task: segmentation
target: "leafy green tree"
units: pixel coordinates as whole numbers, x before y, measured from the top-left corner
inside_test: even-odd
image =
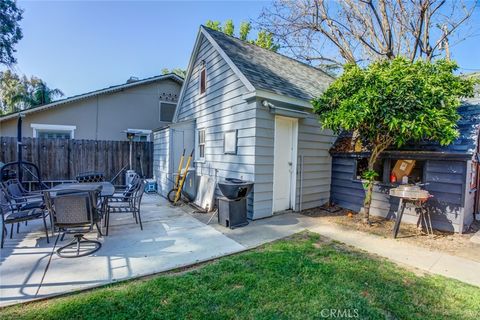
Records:
[[[47,104],[52,102],[58,98],[64,96],[63,92],[59,89],[55,88],[56,89],[49,88],[46,83],[42,80],[38,78],[32,77],[28,83],[27,81],[27,94],[17,96],[17,99],[22,102],[28,107],[32,107]]]
[[[248,22],[244,22],[246,21],[242,22],[240,26],[239,37],[241,40],[246,41],[250,32],[251,28],[251,24]]]
[[[224,26],[223,28],[223,32],[228,35],[231,36],[235,35],[234,34],[234,24],[232,19],[230,19],[226,21]]]
[[[257,39],[254,44],[255,44],[263,48],[265,48],[275,52],[279,49],[279,45],[275,44],[273,39],[273,35],[264,30],[260,30],[258,33]]]
[[[241,22],[238,38],[242,40],[258,46],[272,51],[277,52],[280,46],[275,43],[272,33],[262,30],[258,32],[256,40],[249,40],[248,36],[251,30],[251,24],[248,22]],[[234,22],[230,19],[225,22],[223,28],[220,21],[216,21],[208,20],[205,25],[207,27],[214,30],[222,32],[230,36],[234,36]]]
[[[36,77],[27,78],[26,76],[20,76],[7,69],[6,71],[0,73],[0,114],[9,113],[19,111],[27,108],[52,102],[57,98],[63,96],[62,90],[49,88],[44,81]]]
[[[23,11],[17,7],[16,2],[11,0],[1,0],[0,3],[0,63],[9,66],[16,63],[16,60],[14,56],[15,51],[15,46],[23,37],[19,23],[22,19]]]
[[[218,21],[207,20],[206,25],[205,23],[206,27],[207,27],[214,30],[222,32],[221,23],[222,22]]]
[[[179,68],[175,68],[171,69],[171,70],[167,68],[163,68],[162,70],[162,74],[166,74],[173,73],[183,78],[187,77],[186,76],[186,70],[184,69]]]
[[[20,105],[18,103],[18,96],[26,94],[26,88],[24,84],[26,77],[22,78],[9,70],[0,73],[0,114],[9,113],[17,111],[21,109]]]
[[[457,110],[460,104],[460,97],[472,96],[474,80],[462,78],[453,74],[457,67],[456,63],[445,60],[439,60],[433,63],[420,60],[414,62],[401,57],[391,60],[383,60],[375,62],[365,68],[351,64],[347,64],[342,75],[333,82],[323,95],[311,102],[324,128],[331,129],[337,133],[343,130],[357,132],[370,152],[367,170],[364,175],[366,192],[364,202],[365,222],[369,223],[369,214],[374,181],[378,173],[373,169],[380,154],[391,146],[401,147],[410,141],[428,140],[437,141],[443,145],[448,145],[458,137],[457,124],[459,117]]]

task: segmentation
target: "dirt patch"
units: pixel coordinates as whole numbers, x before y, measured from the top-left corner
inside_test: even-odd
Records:
[[[434,235],[428,235],[414,224],[402,223],[397,238],[398,241],[418,245],[429,249],[443,251],[450,254],[474,260],[480,262],[480,244],[472,243],[470,239],[480,228],[480,224],[477,220],[466,233],[462,234],[434,230]],[[361,215],[352,211],[339,208],[337,211],[319,207],[303,211],[302,214],[312,217],[316,217],[341,226],[345,229],[366,232],[387,238],[391,238],[394,222],[381,217],[371,216],[371,225],[369,226],[363,223]]]

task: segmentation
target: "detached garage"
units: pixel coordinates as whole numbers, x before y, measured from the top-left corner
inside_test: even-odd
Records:
[[[155,132],[155,170],[161,195],[165,195],[171,187],[173,175],[177,169],[179,159],[184,148],[189,152],[195,146],[194,164],[196,176],[208,177],[217,181],[227,178],[233,178],[255,182],[247,201],[249,219],[258,219],[270,216],[279,211],[307,209],[321,205],[330,200],[331,159],[329,150],[335,138],[331,131],[322,129],[316,117],[312,112],[311,99],[320,95],[334,79],[322,71],[292,59],[202,26],[199,31],[187,72],[172,125]]]

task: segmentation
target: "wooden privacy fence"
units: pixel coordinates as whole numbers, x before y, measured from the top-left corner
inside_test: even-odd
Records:
[[[74,179],[79,173],[91,171],[103,172],[107,180],[111,179],[125,166],[129,164],[129,141],[112,141],[53,139],[23,138],[23,160],[35,163],[39,167],[43,180],[67,180]],[[153,165],[153,142],[133,142],[132,164],[135,171],[141,174],[141,166],[146,177],[152,177]],[[0,161],[5,163],[17,160],[16,137],[0,137]],[[124,183],[124,174],[116,182],[117,183]]]

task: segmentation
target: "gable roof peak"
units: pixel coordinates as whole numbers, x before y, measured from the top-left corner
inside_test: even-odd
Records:
[[[276,52],[269,50],[209,28],[203,25],[199,28],[205,32],[225,54],[245,77],[254,88],[267,91],[286,96],[303,100],[308,101],[322,94],[334,79],[325,72],[299,61]]]

